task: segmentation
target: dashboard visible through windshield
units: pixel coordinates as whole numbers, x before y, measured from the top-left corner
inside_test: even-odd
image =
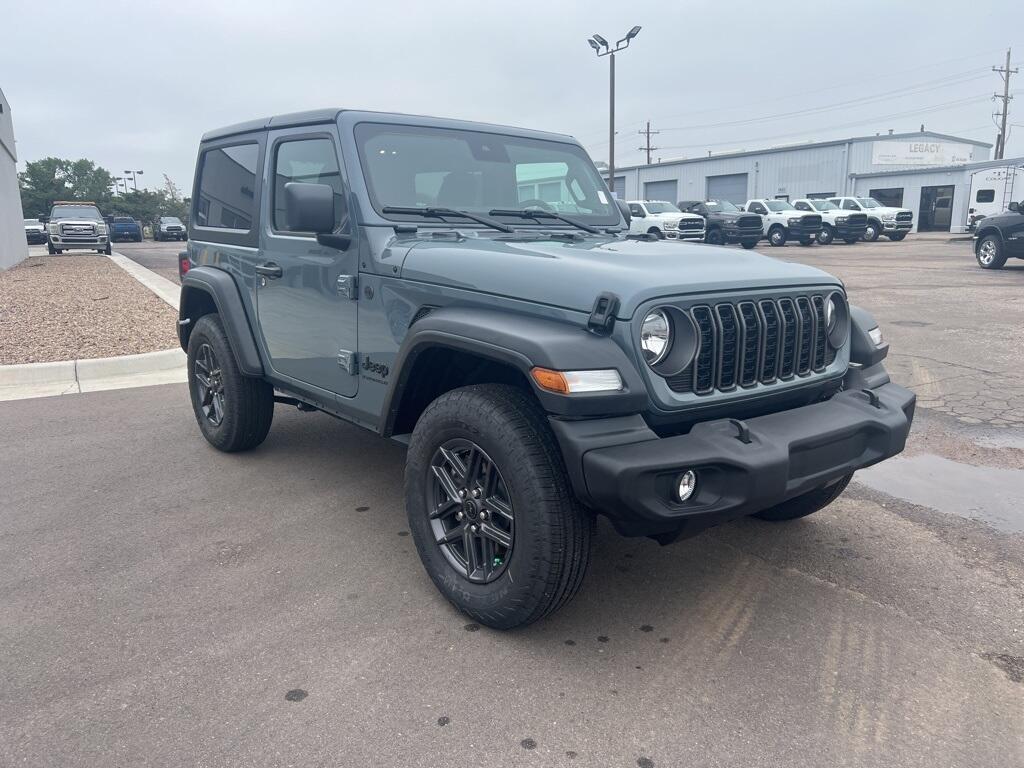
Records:
[[[587,225],[610,226],[621,224],[619,211],[585,150],[574,143],[454,129],[372,123],[361,123],[354,130],[367,187],[376,212],[393,219],[408,220],[419,218],[408,213],[384,213],[384,208],[445,208],[487,216],[490,211],[534,208],[563,214]],[[494,216],[519,225],[553,226],[553,219],[539,224],[518,218]]]

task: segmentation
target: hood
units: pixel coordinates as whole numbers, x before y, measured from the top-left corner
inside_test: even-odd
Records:
[[[44,225],[40,222],[36,222],[34,223],[26,223],[23,227],[27,230],[31,229],[34,230],[38,229],[39,230],[44,230]]]
[[[744,216],[759,216],[761,215],[743,211],[722,211],[712,213],[709,215],[719,221],[726,222],[733,222]]]
[[[592,238],[571,242],[544,240],[510,240],[487,236],[467,235],[462,242],[419,240],[408,250],[401,272],[402,278],[481,292],[589,313],[598,294],[609,291],[620,297],[619,319],[629,319],[641,303],[654,298],[742,289],[761,289],[805,285],[842,285],[838,279],[818,269],[774,259],[752,251],[697,244]]]

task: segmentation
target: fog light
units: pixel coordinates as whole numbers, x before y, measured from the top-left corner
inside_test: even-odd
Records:
[[[685,502],[692,496],[695,491],[697,478],[695,472],[691,470],[688,470],[679,476],[677,482],[676,495],[678,502]]]

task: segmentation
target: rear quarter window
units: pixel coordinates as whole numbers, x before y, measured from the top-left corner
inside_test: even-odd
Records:
[[[201,152],[193,213],[195,226],[224,231],[221,235],[214,233],[214,239],[249,244],[247,234],[255,241],[259,188],[261,147],[259,142],[251,141],[206,149]]]

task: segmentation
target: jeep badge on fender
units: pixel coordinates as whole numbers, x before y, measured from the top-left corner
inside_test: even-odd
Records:
[[[901,452],[914,414],[915,395],[891,381],[882,363],[889,349],[870,314],[849,304],[843,283],[823,271],[764,257],[753,251],[629,236],[629,207],[619,206],[581,145],[568,136],[452,120],[332,109],[252,121],[205,134],[199,149],[180,302],[179,342],[187,352],[191,403],[202,435],[221,451],[242,451],[259,445],[269,432],[276,401],[326,412],[406,444],[405,497],[410,529],[425,570],[445,597],[474,620],[499,629],[529,624],[560,608],[578,591],[588,565],[597,514],[606,516],[619,533],[670,542],[744,515],[780,522],[812,514],[840,496],[855,471]],[[716,240],[752,246],[761,233],[761,218],[741,213],[732,233]]]

